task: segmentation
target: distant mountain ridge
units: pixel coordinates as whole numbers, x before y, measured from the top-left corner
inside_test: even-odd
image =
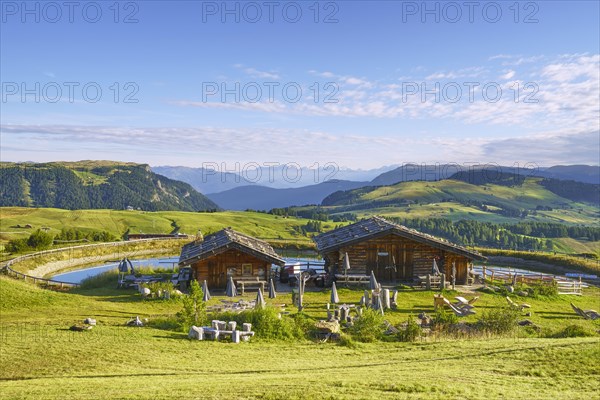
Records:
[[[149,166],[144,164],[125,163],[106,161],[82,161],[78,162],[28,163],[0,163],[0,206],[48,207],[67,209],[125,209],[129,207],[150,211],[198,211],[218,209],[218,205],[192,188],[189,184],[170,179],[152,172]]]
[[[527,165],[522,167],[493,165],[492,164],[472,165],[446,164],[407,164],[379,175],[369,183],[373,186],[393,185],[400,182],[411,181],[434,181],[448,179],[455,174],[459,173],[465,175],[475,174],[483,171],[488,177],[492,178],[496,176],[509,174],[516,175],[520,175],[528,177],[533,176],[565,180],[571,180],[585,183],[600,184],[600,166],[578,165],[543,167],[534,167]]]
[[[364,186],[368,182],[357,182],[337,180],[331,180],[316,185],[312,185],[296,188],[278,189],[255,185],[243,186],[219,193],[213,194],[208,194],[207,197],[225,209],[236,210],[244,210],[248,209],[259,210],[269,210],[275,208],[283,208],[295,205],[320,204],[323,199],[328,195],[333,192],[353,189]]]
[[[182,167],[158,167],[154,169],[197,186],[201,185],[208,197],[226,209],[239,210],[252,209],[261,210],[311,204],[319,204],[333,192],[362,188],[369,191],[371,187],[387,186],[406,181],[436,181],[449,178],[457,174],[465,181],[484,177],[488,180],[497,180],[518,176],[525,177],[536,176],[565,179],[587,183],[592,183],[600,178],[600,167],[580,165],[568,166],[556,166],[548,168],[523,168],[492,165],[466,166],[455,164],[406,164],[388,171],[389,167],[381,167],[385,172],[379,174],[370,181],[361,181],[334,179],[322,183],[291,188],[276,188],[246,180],[237,174]],[[359,171],[355,170],[340,170],[338,174],[346,176],[363,176],[371,174],[378,170]],[[272,172],[276,176],[281,172],[275,168]],[[217,191],[218,187],[226,187],[227,190]],[[268,172],[262,172],[262,177],[268,176]],[[302,174],[314,174],[313,170]]]
[[[177,166],[159,166],[151,168],[155,172],[173,179],[180,180],[188,183],[197,190],[206,194],[220,193],[234,188],[252,185],[278,189],[298,188],[308,186],[312,186],[329,181],[344,181],[367,182],[383,173],[396,167],[394,166],[386,166],[374,169],[364,170],[358,170],[347,168],[339,168],[334,164],[316,165],[312,168],[298,168],[293,164],[282,164],[271,167],[264,166],[257,168],[246,165],[224,165],[211,164],[212,168],[208,167],[207,163],[203,163],[204,167],[196,168]]]

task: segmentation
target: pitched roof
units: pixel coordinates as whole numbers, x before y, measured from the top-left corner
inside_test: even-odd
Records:
[[[235,249],[252,255],[278,265],[283,265],[285,262],[274,250],[271,245],[266,242],[235,231],[229,228],[227,228],[213,234],[206,236],[202,242],[194,241],[183,246],[179,260],[180,265],[205,259],[231,249]]]
[[[341,247],[373,238],[386,235],[391,233],[403,237],[438,248],[462,255],[472,259],[483,260],[487,259],[479,253],[447,241],[389,221],[381,217],[376,216],[371,218],[324,233],[313,238],[317,246],[318,250],[322,253],[338,249]]]

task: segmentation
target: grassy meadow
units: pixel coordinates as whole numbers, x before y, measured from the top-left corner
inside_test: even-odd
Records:
[[[584,297],[565,297],[513,298],[517,301],[528,301],[534,313],[528,318],[541,327],[540,334],[522,329],[507,336],[489,337],[478,335],[467,338],[452,339],[440,336],[412,343],[381,341],[373,343],[316,343],[307,339],[287,340],[264,340],[259,337],[242,344],[189,341],[184,334],[167,323],[181,307],[181,300],[142,300],[135,291],[115,289],[111,286],[55,292],[0,276],[1,352],[0,392],[3,398],[59,399],[90,397],[97,398],[158,399],[179,397],[210,399],[228,398],[245,399],[441,399],[452,398],[475,399],[487,398],[592,399],[600,388],[596,378],[600,370],[597,360],[600,355],[600,323],[581,319],[570,309],[570,300],[583,308],[599,308],[600,292],[598,288],[586,289]],[[399,310],[387,312],[385,318],[393,325],[421,312],[433,313],[432,292],[406,289],[398,295]],[[311,321],[325,318],[330,291],[305,293],[305,313]],[[506,301],[500,294],[478,293],[477,314],[464,319],[472,322],[487,310],[505,307]],[[89,332],[71,332],[67,327],[87,317],[96,317],[99,325]],[[554,339],[567,325],[577,325],[592,337]],[[357,303],[363,290],[339,288],[341,302]],[[124,327],[125,321],[136,315],[149,320],[149,327],[137,328]],[[281,293],[269,303],[277,307],[291,302],[290,294]],[[209,305],[220,303],[225,298],[214,293]]]
[[[263,213],[251,212],[229,211],[214,213],[200,213],[169,211],[156,212],[111,210],[70,210],[42,208],[2,207],[0,211],[0,238],[4,241],[15,238],[26,237],[37,228],[47,227],[52,234],[57,234],[64,227],[86,230],[107,231],[120,238],[129,228],[131,233],[169,233],[178,228],[180,233],[195,235],[200,228],[205,236],[226,227],[231,227],[241,232],[267,240],[275,244],[295,243],[304,246],[313,246],[310,238],[300,233],[299,228],[307,223],[308,219],[298,218],[286,218]],[[335,224],[331,222],[322,224],[324,229],[332,229]],[[27,224],[32,225],[30,229],[22,228]]]

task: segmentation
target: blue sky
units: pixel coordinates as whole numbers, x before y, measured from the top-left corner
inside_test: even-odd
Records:
[[[132,2],[75,2],[72,10],[57,2],[10,2],[2,1],[1,42],[1,157],[3,161],[34,161],[108,159],[167,165],[201,166],[205,163],[293,162],[305,167],[332,162],[340,166],[363,169],[408,162],[534,164],[599,164],[600,78],[599,5],[596,1],[492,2],[460,2],[352,1],[263,2],[144,1]]]

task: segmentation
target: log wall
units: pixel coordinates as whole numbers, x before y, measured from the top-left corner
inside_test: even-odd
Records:
[[[446,273],[449,277],[452,271],[452,262],[454,262],[457,270],[457,284],[466,283],[469,259],[464,256],[449,252],[396,235],[391,234],[386,236],[366,240],[359,243],[343,247],[338,251],[333,251],[323,255],[326,262],[326,269],[337,269],[337,273],[344,273],[344,254],[348,254],[350,261],[350,267],[349,274],[370,274],[373,270],[377,279],[384,282],[403,281],[410,281],[420,275],[431,273],[434,258],[439,256],[438,266],[442,272]]]
[[[201,261],[191,264],[194,278],[200,282],[206,280],[210,288],[225,288],[228,280],[228,272],[232,275],[234,280],[250,278],[258,278],[261,280],[269,280],[271,271],[271,263],[240,251],[232,249]]]

